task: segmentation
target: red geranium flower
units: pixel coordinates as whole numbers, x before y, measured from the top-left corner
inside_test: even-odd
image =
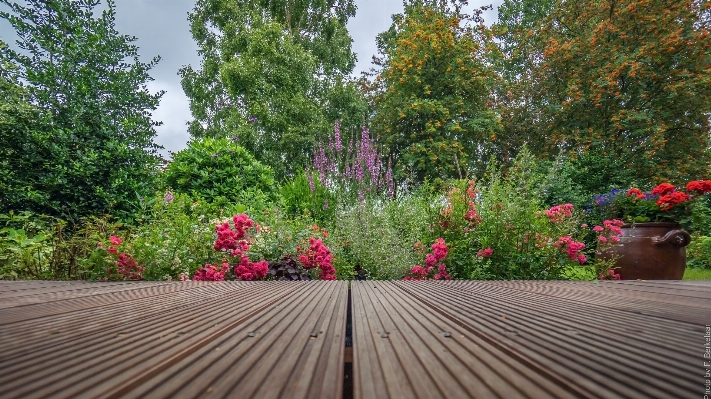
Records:
[[[675,188],[675,186],[671,184],[667,183],[661,183],[656,187],[652,190],[652,194],[659,195],[665,195],[674,192]]]
[[[656,204],[662,210],[669,210],[673,208],[673,207],[689,200],[689,195],[685,193],[676,191],[660,197]]]
[[[631,188],[631,189],[627,191],[627,196],[634,196],[639,199],[644,199],[646,196],[642,191],[637,188]]]
[[[690,181],[686,186],[686,189],[691,192],[696,192],[701,194],[705,194],[711,192],[711,180],[701,181],[703,180]]]

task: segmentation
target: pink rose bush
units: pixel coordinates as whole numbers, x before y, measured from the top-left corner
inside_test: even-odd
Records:
[[[284,279],[284,271],[288,270],[290,274],[299,275],[306,274],[302,277],[309,278],[315,274],[307,273],[311,270],[318,270],[318,278],[325,280],[336,280],[336,271],[332,264],[333,256],[329,248],[320,238],[310,237],[308,246],[296,247],[296,252],[274,256],[274,261],[270,263],[263,259],[256,261],[250,260],[250,251],[258,240],[274,234],[272,229],[256,223],[245,214],[232,216],[231,221],[226,221],[215,226],[216,236],[213,248],[223,256],[223,261],[219,264],[207,264],[199,268],[192,276],[192,280],[199,281],[222,281],[232,279],[244,281],[264,280],[269,276],[273,278]],[[317,234],[324,238],[328,237],[326,230],[314,225],[311,230],[311,234]],[[191,280],[186,275],[180,274],[179,279],[183,281]],[[304,273],[292,270],[301,267],[305,268]],[[293,259],[297,259],[301,266],[296,265]]]
[[[299,247],[300,254],[298,258],[300,263],[307,269],[319,268],[319,278],[323,280],[336,280],[336,271],[331,262],[332,260],[332,255],[329,248],[323,244],[321,239],[312,238],[309,239],[309,247],[303,251]]]

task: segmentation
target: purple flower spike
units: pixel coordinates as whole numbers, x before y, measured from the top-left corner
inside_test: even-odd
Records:
[[[334,139],[337,153],[343,150],[340,133],[340,128],[338,120],[336,120],[334,124]]]
[[[315,192],[315,188],[313,178],[313,176],[310,170],[308,168],[306,171],[308,182],[311,192]]]
[[[256,117],[252,117],[248,119],[248,123],[253,123],[257,121],[258,119]]]

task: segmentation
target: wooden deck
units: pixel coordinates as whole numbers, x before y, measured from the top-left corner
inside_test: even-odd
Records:
[[[705,378],[706,327],[711,324],[711,282],[545,282],[523,281],[489,282],[352,282],[350,291],[346,282],[144,282],[104,283],[39,281],[35,282],[0,282],[0,398],[275,398],[534,398],[704,398]]]

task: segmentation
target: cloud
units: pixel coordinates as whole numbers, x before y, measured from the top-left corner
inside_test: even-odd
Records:
[[[188,100],[179,84],[172,82],[157,80],[147,84],[148,90],[152,93],[162,90],[166,91],[162,98],[159,107],[153,112],[153,120],[164,122],[161,126],[156,127],[157,136],[155,142],[165,148],[160,152],[164,157],[169,158],[168,151],[177,152],[186,147],[190,137],[187,129],[186,122],[192,119]]]

